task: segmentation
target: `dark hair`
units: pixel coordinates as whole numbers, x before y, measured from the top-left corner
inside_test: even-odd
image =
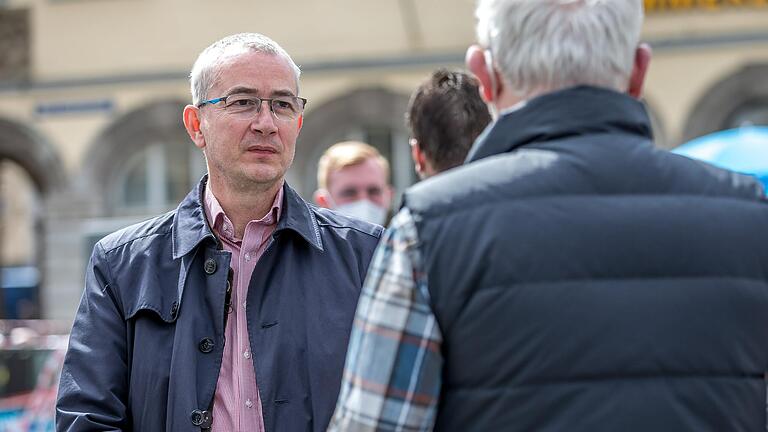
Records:
[[[439,69],[415,91],[410,100],[406,120],[412,135],[418,142],[419,147],[437,171],[442,171],[462,164],[474,141],[491,120],[487,107],[479,95],[477,79],[464,72]]]

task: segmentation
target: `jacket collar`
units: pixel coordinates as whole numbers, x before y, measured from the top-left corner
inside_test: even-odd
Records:
[[[314,213],[310,208],[308,203],[301,198],[296,192],[285,183],[284,188],[282,211],[274,236],[278,235],[282,232],[288,230],[296,232],[307,242],[319,250],[323,252],[323,246],[320,234],[319,226]]]
[[[206,174],[197,185],[182,201],[177,209],[173,224],[173,257],[177,259],[188,254],[204,241],[218,242],[206,218],[203,204],[205,185],[208,179]],[[283,189],[282,213],[273,236],[277,236],[282,232],[288,230],[296,232],[306,241],[319,250],[323,250],[318,224],[314,214],[307,203],[291,188],[285,182]]]
[[[604,133],[627,133],[652,138],[650,121],[642,103],[630,96],[606,89],[587,86],[578,86],[546,94],[530,100],[524,107],[504,115],[486,129],[476,141],[467,157],[467,163],[497,154],[508,152],[524,145],[561,139],[585,134]]]

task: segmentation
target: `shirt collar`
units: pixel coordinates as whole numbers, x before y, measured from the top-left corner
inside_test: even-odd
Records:
[[[226,238],[231,241],[238,241],[242,239],[236,238],[233,224],[221,206],[207,182],[204,193],[204,208],[206,216],[214,233],[218,236]],[[277,224],[280,218],[282,206],[284,182],[279,189],[273,201],[271,209],[262,217],[257,220],[252,220],[248,222],[267,226]]]

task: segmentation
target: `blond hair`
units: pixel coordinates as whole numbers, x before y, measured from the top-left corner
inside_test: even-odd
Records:
[[[318,187],[322,189],[327,189],[328,185],[328,179],[331,172],[337,171],[347,167],[357,165],[362,163],[369,159],[373,159],[380,163],[384,169],[386,177],[386,181],[389,182],[389,163],[376,148],[366,143],[355,141],[345,141],[333,145],[324,152],[319,161],[317,177]]]

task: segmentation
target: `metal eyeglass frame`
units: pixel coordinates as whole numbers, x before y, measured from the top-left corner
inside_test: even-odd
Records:
[[[269,109],[272,115],[277,119],[281,120],[275,112],[272,104],[274,100],[279,100],[279,98],[263,98],[256,96],[248,96],[259,101],[256,113],[258,114],[260,113],[263,102],[268,102]],[[226,96],[220,97],[203,101],[197,104],[197,108],[201,108],[205,105],[210,104],[212,105],[217,103],[222,102],[226,103],[226,99],[235,95],[228,95]],[[297,117],[301,115],[306,107],[307,99],[302,97],[294,96],[286,96],[289,97],[294,97],[300,101],[301,101],[301,112],[298,113]],[[288,120],[292,120],[296,118],[292,118]]]

